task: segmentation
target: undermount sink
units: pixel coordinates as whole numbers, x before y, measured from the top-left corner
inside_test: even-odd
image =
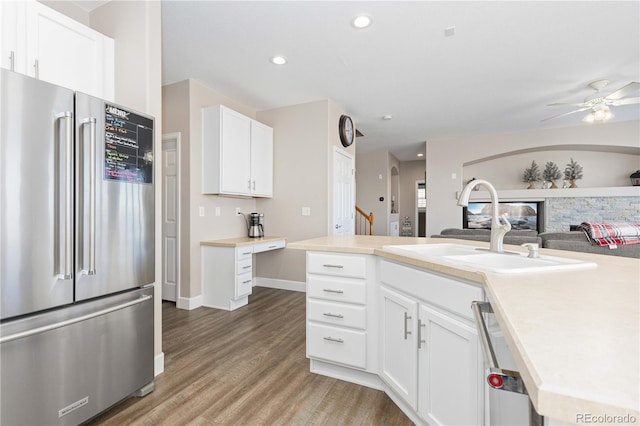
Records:
[[[477,270],[504,274],[541,272],[546,271],[559,271],[597,268],[596,263],[592,262],[554,256],[541,255],[536,258],[529,258],[526,253],[512,252],[498,253],[475,247],[452,244],[430,244],[428,245],[405,245],[383,246],[383,249],[393,252],[413,255],[426,260],[435,260],[473,268]]]

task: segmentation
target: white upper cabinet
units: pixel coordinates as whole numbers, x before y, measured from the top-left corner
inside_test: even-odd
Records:
[[[273,197],[273,129],[252,119],[251,124],[251,178],[252,182],[251,191],[253,196],[268,197]]]
[[[236,195],[262,197],[272,197],[273,191],[273,129],[222,105],[202,108],[202,194]]]
[[[112,39],[36,1],[26,2],[3,2],[0,7],[2,16],[2,66],[38,79],[112,101],[114,97],[114,43]]]

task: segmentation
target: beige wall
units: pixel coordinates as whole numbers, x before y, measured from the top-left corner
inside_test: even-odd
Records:
[[[181,192],[181,249],[180,272],[180,297],[190,299],[201,295],[201,266],[200,241],[246,236],[247,232],[243,218],[235,215],[236,206],[246,213],[255,211],[255,200],[250,198],[217,196],[201,194],[201,181],[202,165],[207,162],[201,158],[202,140],[201,108],[214,105],[221,104],[255,119],[255,110],[224,96],[194,80],[188,80],[163,87],[163,113],[165,118],[163,133],[181,132],[181,144],[180,184]],[[200,207],[204,208],[205,216],[199,216]],[[220,208],[221,216],[215,216],[216,207]]]
[[[110,2],[91,12],[89,21],[91,27],[115,40],[115,102],[122,104],[155,117],[154,154],[155,159],[160,158],[161,146],[162,112],[161,107],[161,7],[160,2],[127,1],[129,2]],[[156,274],[154,317],[155,328],[154,343],[154,352],[157,356],[162,353],[161,288],[162,265],[161,248],[161,214],[159,201],[161,197],[161,169],[156,161],[154,176],[156,195]]]
[[[482,172],[494,178],[497,189],[512,188],[532,159],[536,159],[542,169],[545,161],[551,161],[555,158],[559,166],[563,169],[568,157],[572,157],[584,166],[585,179],[578,185],[602,187],[616,186],[616,182],[627,185],[621,175],[630,174],[639,167],[633,166],[633,157],[625,156],[624,164],[612,168],[596,168],[600,157],[609,164],[610,160],[600,155],[601,151],[637,154],[640,140],[640,122],[636,121],[573,127],[504,134],[485,135],[433,140],[427,141],[426,165],[427,175],[426,187],[427,191],[427,235],[439,233],[442,228],[461,226],[461,215],[460,208],[456,203],[456,192],[463,188],[463,179],[482,178],[478,173]],[[504,173],[497,174],[491,170],[496,163],[486,162],[481,171],[469,163],[495,156],[503,158],[498,164],[505,167],[505,162],[512,168]],[[507,156],[503,157],[506,153],[514,153],[515,157]],[[465,163],[470,168],[465,172]],[[456,178],[452,179],[452,173],[456,173]],[[566,152],[558,152],[558,148]],[[631,169],[625,169],[631,165]]]
[[[356,204],[363,210],[368,213],[372,212],[374,216],[374,235],[388,235],[388,213],[390,210],[390,203],[388,199],[390,178],[389,173],[389,155],[387,150],[377,150],[363,153],[358,153],[356,157]],[[384,197],[384,201],[380,202],[379,197]]]
[[[343,148],[340,144],[337,130],[339,118],[344,111],[331,100],[314,102],[258,112],[257,119],[274,128],[274,195],[272,199],[257,199],[256,204],[257,210],[265,214],[265,231],[267,235],[284,236],[290,242],[327,235],[331,218],[331,177],[333,150],[337,146],[355,156],[355,147]],[[285,249],[258,254],[256,261],[256,275],[260,277],[305,282],[305,252],[296,250]],[[302,216],[302,207],[310,207],[311,216]]]
[[[417,226],[416,207],[416,181],[424,181],[425,173],[425,160],[417,160],[415,161],[400,162],[400,193],[399,218],[401,226],[405,216],[409,216],[412,223],[414,235]]]

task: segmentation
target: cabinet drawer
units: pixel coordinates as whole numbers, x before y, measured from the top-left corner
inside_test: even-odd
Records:
[[[334,254],[314,252],[309,252],[307,256],[308,265],[307,267],[309,273],[358,278],[366,278],[366,261],[365,257],[361,255],[345,254]]]
[[[275,241],[267,242],[256,244],[254,245],[253,250],[254,253],[258,253],[266,251],[274,250],[284,248],[285,246],[285,240],[279,240]]]
[[[251,273],[246,273],[248,274],[244,274],[236,276],[235,290],[234,294],[236,299],[242,297],[246,296],[252,293],[252,277]]]
[[[475,300],[483,300],[483,291],[481,287],[436,274],[387,261],[382,261],[380,269],[380,281],[384,284],[391,286],[413,296],[457,314],[469,320],[473,320],[473,314],[471,308],[471,302]]]
[[[251,245],[248,245],[244,246],[236,247],[236,259],[237,261],[242,260],[249,258],[250,259],[253,253],[253,246]]]
[[[307,344],[308,356],[334,362],[359,368],[366,368],[366,335],[364,331],[358,331],[324,325],[307,323]]]
[[[340,278],[318,275],[307,275],[307,291],[308,297],[341,302],[364,304],[366,303],[366,288],[365,281],[345,278]]]
[[[307,319],[328,324],[350,327],[366,330],[366,310],[365,306],[335,303],[331,302],[309,299],[307,302]]]
[[[252,271],[252,259],[249,255],[249,258],[237,261],[236,264],[236,274],[240,274],[249,273]]]

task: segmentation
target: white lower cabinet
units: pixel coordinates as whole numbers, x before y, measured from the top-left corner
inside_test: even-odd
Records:
[[[483,424],[483,379],[482,360],[478,351],[478,336],[472,320],[471,301],[483,299],[482,289],[477,286],[432,273],[382,260],[380,271],[381,334],[380,345],[381,361],[380,376],[396,395],[430,425],[466,425]]]
[[[373,256],[357,254],[313,252],[307,252],[307,356],[311,359],[312,370],[321,363],[357,369],[361,372],[377,372],[377,358],[374,353],[377,345],[377,321],[375,316],[376,306],[374,284],[369,281],[375,274],[375,265]]]
[[[388,288],[380,287],[381,301],[381,361],[380,376],[393,390],[415,410],[417,409],[417,387],[418,373],[417,350],[417,339],[413,337],[417,330],[416,323],[418,311],[418,303],[414,300]]]
[[[386,391],[414,423],[432,425],[485,425],[485,416],[483,363],[471,306],[472,301],[485,299],[481,285],[368,255],[326,252],[307,252],[307,355],[311,361],[311,371]]]
[[[427,305],[421,303],[419,317],[422,327],[422,342],[418,352],[419,381],[418,385],[419,403],[419,415],[431,425],[463,425],[482,424],[482,368],[479,363],[478,336],[474,327],[435,310]]]

